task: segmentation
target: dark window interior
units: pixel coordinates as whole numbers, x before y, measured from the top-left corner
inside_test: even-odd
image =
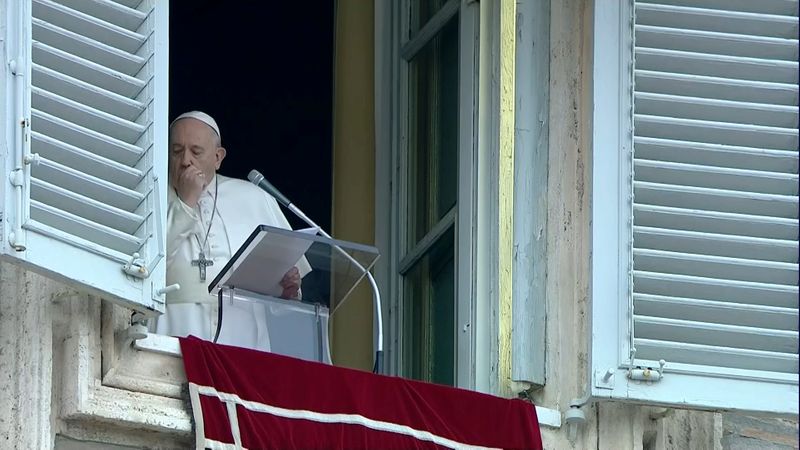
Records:
[[[311,218],[326,230],[330,230],[331,192],[333,53],[334,2],[287,2],[170,0],[170,120],[183,112],[195,109],[209,113],[218,122],[228,154],[220,171],[223,175],[244,178],[252,168],[258,170]],[[294,228],[305,228],[305,224],[286,212]]]

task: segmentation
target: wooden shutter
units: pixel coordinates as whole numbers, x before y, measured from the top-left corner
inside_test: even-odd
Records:
[[[41,270],[76,282],[107,297],[144,311],[163,310],[163,300],[152,292],[164,286],[164,202],[166,175],[167,67],[167,3],[155,0],[28,0],[19,11],[20,30],[27,72],[13,77],[24,77],[22,114],[27,122],[21,153],[6,159],[7,170],[19,170],[21,182],[21,217],[15,217],[7,253]]]
[[[593,221],[593,300],[592,393],[596,396],[658,404],[715,409],[739,409],[797,415],[798,384],[798,2],[794,0],[649,0],[619,3],[601,0],[595,15],[595,75]]]
[[[657,361],[664,358],[671,365],[706,366],[728,374],[742,374],[752,371],[797,375],[798,369],[798,25],[796,3],[772,1],[657,0],[658,2],[635,2],[633,218],[633,329],[636,360]]]

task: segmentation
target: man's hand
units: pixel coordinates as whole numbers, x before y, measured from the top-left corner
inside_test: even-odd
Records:
[[[183,202],[190,207],[196,206],[201,195],[208,182],[204,173],[197,167],[190,165],[180,172],[175,188],[178,195]]]
[[[287,299],[298,299],[301,281],[300,273],[298,269],[295,265],[287,272],[279,283],[283,290],[281,297]]]

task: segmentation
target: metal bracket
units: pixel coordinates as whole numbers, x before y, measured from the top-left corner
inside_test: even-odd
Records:
[[[149,272],[146,266],[145,261],[141,258],[139,253],[133,253],[130,260],[122,266],[122,270],[128,275],[143,279],[149,277]]]
[[[176,283],[171,285],[170,285],[157,290],[155,292],[157,296],[161,296],[171,292],[177,291],[180,289],[180,285]]]
[[[639,367],[629,369],[627,376],[630,380],[651,382],[660,381],[663,377],[663,371],[666,361],[662,359],[659,362],[659,368],[655,369],[648,367],[645,368]]]
[[[137,340],[146,338],[148,331],[147,327],[145,323],[147,319],[143,314],[137,312],[132,314],[131,319],[131,324],[125,331],[126,334],[129,340],[133,342]]]
[[[615,368],[609,368],[605,371],[599,369],[595,371],[595,387],[602,389],[614,389],[614,382]]]
[[[40,154],[36,153],[31,153],[33,154],[28,154],[23,157],[23,163],[26,165],[36,166],[40,164],[41,160]]]

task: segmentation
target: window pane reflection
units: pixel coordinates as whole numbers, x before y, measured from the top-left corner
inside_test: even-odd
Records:
[[[410,29],[412,36],[422,28],[435,13],[439,11],[446,2],[446,0],[416,0],[411,2],[411,10],[410,19],[411,25]]]
[[[456,15],[445,26],[410,63],[409,154],[409,246],[413,247],[456,203],[457,185],[458,115],[458,16]]]
[[[454,385],[455,357],[455,276],[454,253],[454,234],[452,226],[438,241],[425,256],[420,259],[405,276],[404,320],[405,350],[404,359],[408,377],[448,385]]]

